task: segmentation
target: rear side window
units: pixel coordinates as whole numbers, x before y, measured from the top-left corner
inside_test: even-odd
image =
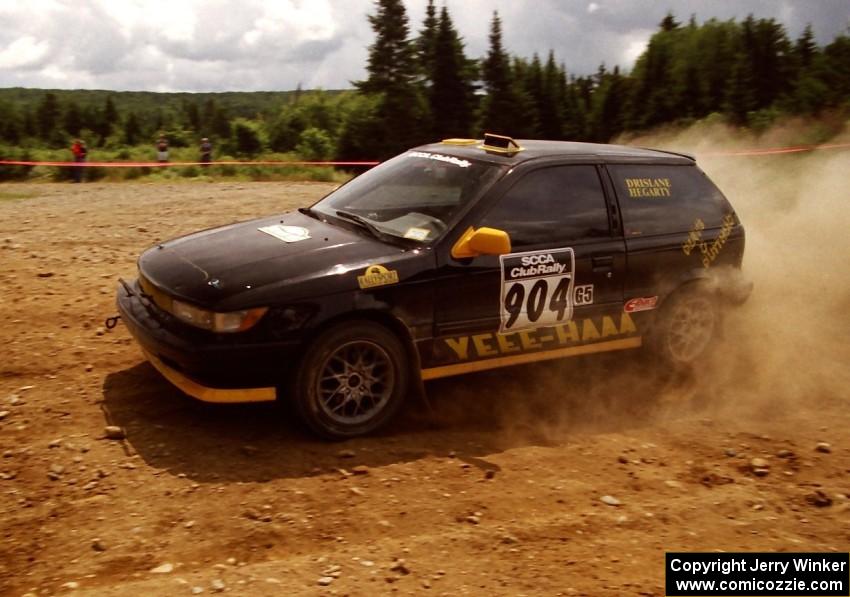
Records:
[[[710,228],[721,227],[726,216],[734,212],[722,194],[703,172],[694,166],[656,165],[612,165],[608,168],[614,183],[623,215],[625,236],[642,236],[659,234],[688,232],[696,228]]]
[[[528,173],[505,194],[486,216],[480,225],[501,229],[509,233],[513,247],[547,244],[557,246],[589,237],[609,236],[608,214],[602,187],[596,168],[591,165],[570,165],[543,168]]]

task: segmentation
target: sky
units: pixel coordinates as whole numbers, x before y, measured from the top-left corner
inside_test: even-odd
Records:
[[[351,81],[364,78],[368,47],[375,37],[365,16],[376,11],[371,0],[0,0],[0,87],[174,91],[237,91],[348,88]],[[850,0],[435,0],[438,7],[446,5],[463,39],[468,57],[482,57],[487,53],[489,27],[494,9],[501,15],[505,47],[513,54],[529,57],[536,51],[544,58],[551,49],[571,74],[593,74],[600,63],[629,70],[666,13],[671,10],[681,22],[696,14],[697,20],[743,18],[750,14],[783,22],[793,40],[809,22],[820,44],[829,43],[837,34],[850,32]],[[405,0],[412,35],[421,28],[427,0]]]

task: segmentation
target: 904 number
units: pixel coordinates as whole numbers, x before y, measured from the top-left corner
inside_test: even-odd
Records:
[[[504,303],[504,309],[508,314],[508,318],[503,325],[506,330],[514,326],[523,314],[529,324],[547,325],[559,323],[572,316],[569,298],[570,288],[570,278],[559,278],[550,296],[550,280],[554,285],[556,280],[539,279],[533,282],[515,282],[506,293]],[[580,306],[594,304],[594,288],[593,284],[574,286],[572,305]]]
[[[555,316],[542,317],[545,322],[559,322],[563,320],[570,306],[569,299],[570,279],[565,277],[559,279],[551,295],[549,283],[546,279],[539,279],[530,284],[530,288],[526,293],[526,285],[521,282],[514,283],[506,293],[504,303],[505,310],[510,315],[505,323],[505,328],[511,328],[517,321],[524,310],[529,323],[537,323],[544,314],[548,301],[548,311]]]

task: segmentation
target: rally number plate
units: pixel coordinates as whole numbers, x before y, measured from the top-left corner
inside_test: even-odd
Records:
[[[507,333],[521,330],[554,325],[572,319],[574,299],[574,279],[575,259],[572,247],[559,249],[514,253],[500,256],[501,276],[500,333]]]

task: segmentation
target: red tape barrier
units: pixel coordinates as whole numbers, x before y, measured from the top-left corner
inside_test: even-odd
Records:
[[[40,161],[0,160],[0,165],[39,166],[74,167],[115,167],[119,168],[140,167],[149,167],[154,168],[179,166],[244,165],[287,166],[374,166],[381,162],[375,161],[223,161],[201,162],[106,162]]]
[[[41,161],[0,160],[0,165],[36,166],[73,167],[107,167],[118,168],[141,167],[158,168],[180,166],[250,165],[271,166],[336,166],[369,167],[378,165],[380,161],[224,161],[202,162],[97,162]],[[697,156],[706,157],[739,156],[754,156],[771,155],[823,150],[850,148],[850,143],[805,145],[774,148],[716,152],[696,152]]]

